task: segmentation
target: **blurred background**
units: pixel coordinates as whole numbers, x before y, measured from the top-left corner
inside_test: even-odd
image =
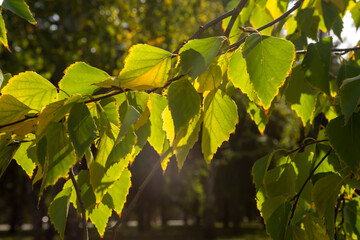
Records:
[[[261,135],[247,113],[239,90],[229,90],[238,105],[239,121],[235,134],[219,150],[210,166],[207,166],[202,156],[199,143],[195,144],[183,168],[179,173],[175,159],[171,160],[165,173],[159,170],[144,191],[136,207],[119,231],[118,239],[266,239],[266,234],[263,229],[261,218],[256,208],[255,194],[251,176],[251,168],[255,160],[261,157],[275,148],[282,147],[290,148],[296,144],[295,139],[301,139],[304,130],[300,128],[301,123],[294,113],[280,101],[276,103],[265,132]],[[65,0],[59,1],[47,0],[27,1],[38,23],[36,27],[7,11],[2,12],[7,27],[10,52],[3,47],[0,48],[0,69],[5,73],[17,74],[24,71],[36,71],[56,85],[61,78],[66,67],[77,61],[84,61],[113,75],[118,74],[123,66],[123,61],[130,46],[139,43],[145,43],[173,51],[205,23],[226,11],[229,0]],[[63,182],[59,181],[54,187],[47,189],[42,200],[38,203],[38,184],[32,186],[31,181],[14,160],[0,180],[0,239],[59,239],[46,214],[50,201],[62,187]],[[128,199],[128,203],[133,198],[138,188],[158,158],[150,146],[146,145],[130,168],[133,182]],[[80,218],[76,216],[75,210],[71,207],[66,232],[66,239],[80,239],[81,233],[79,226]],[[221,34],[221,23],[203,33],[203,37]],[[99,239],[96,231],[91,228],[91,239]],[[105,233],[104,239],[109,239],[111,234]],[[114,221],[119,217],[113,216]]]

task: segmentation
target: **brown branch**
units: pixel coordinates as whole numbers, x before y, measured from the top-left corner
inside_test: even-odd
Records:
[[[111,92],[105,95],[93,98],[86,101],[85,100],[85,104],[98,101],[120,94],[124,92],[130,91],[130,89],[125,89],[123,90],[119,90]]]
[[[318,140],[314,141],[304,144],[297,148],[293,150],[286,152],[284,156],[287,156],[291,154],[300,150],[302,150],[307,146],[314,144],[321,143],[321,142],[325,142],[329,141],[328,139],[324,139],[322,140]]]
[[[184,45],[189,41],[197,38],[207,29],[220,22],[226,18],[234,15],[238,10],[237,8],[232,9],[234,10],[229,11],[214,19],[210,21],[204,25],[199,27],[198,31],[194,33],[191,37],[182,43],[180,45],[173,53],[173,54],[177,54],[182,47]],[[246,2],[247,0],[245,1],[244,5]],[[243,2],[243,0],[241,1]]]
[[[304,189],[306,185],[310,180],[313,175],[317,169],[326,158],[328,157],[332,150],[332,148],[330,148],[326,154],[324,156],[314,168],[310,173],[309,175],[303,184],[299,191],[290,201],[295,201],[292,207],[291,214],[290,218],[289,219],[288,225],[290,225],[296,209],[297,204],[301,194]]]
[[[142,194],[142,193],[156,172],[160,167],[162,162],[166,156],[168,156],[170,152],[171,154],[172,148],[170,148],[164,153],[163,153],[159,160],[153,166],[150,172],[142,183],[137,191],[135,196],[130,203],[128,207],[129,208],[124,209],[123,213],[122,213],[120,218],[116,223],[115,225],[108,229],[113,231],[112,236],[112,240],[116,240],[116,230],[120,225],[127,217],[132,210],[133,210],[137,203],[137,202]]]
[[[294,6],[279,17],[276,19],[267,24],[266,24],[259,28],[251,32],[250,30],[250,33],[254,33],[259,32],[265,29],[274,25],[280,21],[284,19],[297,9],[300,7],[304,0],[298,0],[294,5]],[[244,43],[246,39],[250,34],[249,34],[227,48],[227,50],[233,50],[237,48],[243,43]]]
[[[0,129],[3,128],[15,125],[19,123],[21,123],[25,121],[31,119],[36,118],[39,116],[37,115],[33,116],[25,116],[25,118],[19,120],[11,123],[0,125]]]
[[[85,205],[81,196],[81,190],[80,190],[75,178],[72,167],[69,172],[69,175],[70,177],[76,192],[77,198],[80,204],[80,206],[82,213],[83,232],[84,236],[83,239],[85,240],[89,240],[89,237],[87,224],[86,211]]]
[[[335,52],[340,54],[341,55],[345,54],[351,51],[353,51],[360,50],[360,46],[355,46],[357,47],[347,48],[335,48],[331,49],[331,52]],[[297,49],[296,54],[306,54],[307,52],[307,50],[298,50]]]
[[[224,33],[225,36],[228,37],[229,37],[231,30],[232,29],[235,22],[240,13],[244,7],[248,0],[241,0],[237,6],[233,9],[234,12],[232,16]]]

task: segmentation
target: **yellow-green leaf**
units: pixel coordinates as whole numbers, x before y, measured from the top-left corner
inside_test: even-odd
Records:
[[[69,208],[71,192],[72,192],[72,188],[68,187],[69,188],[65,188],[60,192],[58,193],[50,204],[48,212],[49,212],[50,219],[58,233],[59,233],[61,238],[64,239],[64,235],[66,226],[68,212]]]
[[[3,95],[1,96],[0,97],[0,125],[2,125],[15,122],[19,120],[24,119],[26,115],[31,109],[27,106],[18,100],[14,97],[10,95]]]
[[[181,66],[183,74],[188,74],[193,79],[199,76],[207,70],[211,63],[218,53],[221,47],[221,46],[225,39],[224,37],[209,37],[211,38],[198,39],[192,40],[185,44],[181,49],[179,53],[180,55],[179,65]]]
[[[238,121],[237,107],[234,101],[228,96],[220,90],[216,90],[208,94],[205,99],[204,110],[205,113],[202,131],[202,151],[204,155],[205,161],[209,164],[213,156],[224,141],[227,141],[229,138],[231,133],[235,132],[235,127]]]
[[[38,74],[34,72],[24,72],[11,78],[6,86],[1,90],[2,94],[6,94],[11,95],[16,98],[21,102],[33,109],[39,110],[46,105],[54,101],[57,93],[56,87],[50,82]]]
[[[105,72],[99,69],[93,67],[83,62],[76,62],[68,67],[65,71],[65,75],[64,76],[59,83],[60,90],[58,97],[59,100],[70,96],[75,94],[88,95],[92,94],[95,90],[99,88],[95,84],[103,81],[111,77]]]
[[[144,90],[164,86],[167,80],[169,75],[169,71],[171,67],[171,59],[172,53],[162,49],[148,45],[144,44],[138,44],[130,48],[129,54],[125,60],[125,65],[119,76],[120,87],[132,89]]]
[[[243,50],[243,54],[246,60],[248,73],[249,73],[251,83],[252,83],[259,99],[264,109],[269,109],[272,101],[278,93],[280,88],[284,83],[286,78],[290,73],[292,64],[295,58],[295,47],[291,42],[283,39],[267,36],[263,36],[259,34],[251,34],[246,40]]]
[[[47,140],[47,152],[45,160],[44,173],[43,180],[41,186],[41,193],[46,186],[50,185],[55,184],[58,179],[67,175],[69,170],[76,162],[76,157],[75,152],[67,136],[65,125],[59,122],[52,122],[48,127],[46,136]]]
[[[247,71],[247,66],[245,58],[243,57],[241,47],[234,52],[234,53],[231,58],[229,63],[228,76],[236,88],[238,88],[244,93],[245,93],[252,102],[259,103],[259,100],[256,94],[256,92],[250,80],[250,77]]]
[[[210,91],[214,89],[220,85],[222,81],[222,72],[220,66],[216,63],[212,63],[209,67],[205,72],[195,79],[194,83],[194,87],[197,91],[201,93],[205,91]]]
[[[29,177],[30,178],[32,178],[33,172],[36,166],[36,165],[33,161],[28,155],[27,151],[30,146],[33,143],[31,142],[24,142],[26,143],[22,143],[16,152],[14,156],[14,158],[16,161],[23,169]]]
[[[0,41],[8,50],[9,48],[7,38],[6,28],[5,27],[5,23],[1,14],[1,9],[0,11]]]

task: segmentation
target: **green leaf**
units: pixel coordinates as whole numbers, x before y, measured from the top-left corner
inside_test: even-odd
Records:
[[[339,17],[341,19],[339,15],[340,13],[340,9],[334,3],[330,1],[326,1],[322,0],[321,3],[323,13],[324,23],[329,33],[333,27]],[[337,35],[339,36],[338,33]]]
[[[119,127],[120,125],[120,118],[119,114],[118,107],[116,104],[116,103],[113,98],[107,98],[102,100],[101,99],[100,104],[101,106],[104,114],[105,114],[107,120],[112,123],[116,126]]]
[[[350,61],[344,61],[340,68],[338,72],[337,78],[336,80],[337,86],[339,89],[345,79],[350,78],[356,77],[356,76],[360,75],[360,66],[357,65],[356,62]]]
[[[356,27],[357,30],[360,26],[360,2],[357,2],[350,10],[352,17],[354,21],[354,23]]]
[[[191,40],[188,42],[181,48],[179,53],[180,57],[179,64],[182,70],[182,74],[188,74],[193,79],[194,79],[202,74],[207,70],[211,63],[218,53],[221,47],[221,46],[225,39],[224,37],[212,37],[208,38]]]
[[[272,101],[279,91],[279,89],[284,83],[286,78],[290,73],[292,64],[295,58],[295,49],[293,44],[289,41],[273,37],[265,36],[258,34],[251,34],[246,40],[243,50],[243,54],[246,60],[247,68],[250,78],[250,80],[264,109],[269,109]]]
[[[82,101],[82,97],[79,95],[74,95],[67,99],[59,100],[61,101],[54,102],[46,106],[42,110],[39,115],[38,120],[38,126],[36,130],[37,139],[41,139],[44,134],[46,134],[46,132],[48,125],[52,122],[58,122],[62,120],[66,114],[68,114],[73,106],[77,103],[81,101]]]
[[[151,95],[150,93],[150,105],[151,111],[150,115],[151,129],[151,133],[149,138],[148,139],[149,144],[152,146],[159,155],[162,153],[164,141],[165,141],[166,134],[164,130],[163,131],[163,126],[162,113],[167,105],[167,98],[157,94],[152,93]]]
[[[39,110],[46,105],[54,101],[57,93],[56,87],[47,80],[41,76],[34,72],[24,72],[11,78],[6,86],[1,90],[2,94],[6,94],[11,95],[16,98],[23,103],[33,109]]]
[[[108,220],[111,215],[112,211],[111,197],[109,195],[105,195],[104,200],[90,210],[89,217],[91,221],[95,226],[101,238],[103,238],[103,237]]]
[[[63,123],[57,122],[52,122],[48,127],[46,136],[48,144],[47,145],[47,152],[45,160],[44,169],[44,173],[43,180],[41,185],[40,194],[44,190],[46,186],[55,184],[58,179],[67,175],[69,170],[76,162],[76,156],[73,148],[67,136],[66,132],[66,128]]]
[[[128,166],[130,159],[128,158],[122,159],[109,167],[108,169],[105,168],[109,155],[115,144],[115,137],[120,131],[113,125],[111,125],[111,128],[104,132],[102,136],[100,142],[98,146],[98,152],[96,156],[94,161],[88,163],[90,174],[90,183],[94,191],[96,199],[96,204],[100,203],[105,195],[109,189],[120,176],[123,170]]]
[[[7,32],[6,30],[5,23],[1,14],[1,9],[0,11],[0,40],[1,44],[2,44],[9,50],[8,42],[7,37]]]
[[[273,21],[273,19],[270,13],[267,8],[260,7],[259,5],[256,5],[252,12],[250,20],[251,25],[256,29],[272,21]],[[271,35],[271,33],[273,28],[272,26],[268,28],[263,30],[262,33],[262,34],[267,35]]]
[[[129,190],[131,186],[131,174],[129,170],[125,169],[122,173],[119,179],[113,184],[112,188],[109,189],[108,193],[111,197],[113,201],[114,207],[114,209],[120,217],[124,205],[126,201],[126,198],[129,192]]]
[[[7,168],[11,161],[13,157],[13,156],[18,148],[18,146],[14,145],[7,145],[10,143],[11,139],[11,134],[9,133],[0,133],[0,177],[1,177]]]
[[[287,227],[285,239],[288,240],[311,240],[309,239],[308,239],[305,230],[301,228],[293,225],[290,225]]]
[[[185,79],[173,82],[170,86],[168,90],[168,94],[169,108],[171,112],[172,117],[174,121],[175,133],[177,133],[180,129],[182,127],[188,124],[190,120],[196,116],[199,113],[201,100],[199,95],[189,81]]]
[[[234,101],[228,96],[220,90],[216,90],[211,92],[206,96],[204,106],[204,119],[202,131],[202,151],[204,155],[205,161],[209,164],[213,156],[224,141],[227,141],[229,138],[231,133],[235,132],[235,127],[238,121],[237,107]]]
[[[345,202],[344,211],[344,215],[346,226],[345,230],[351,234],[353,231],[359,239],[360,235],[360,210],[359,197],[356,197],[351,200]]]
[[[327,232],[329,236],[334,236],[335,222],[334,218],[335,214],[334,208],[342,185],[342,179],[338,175],[334,174],[330,174],[318,180],[315,184],[313,188],[312,196],[316,206],[316,209],[320,217],[325,219],[326,226]]]
[[[1,95],[0,98],[0,125],[8,124],[9,123],[13,123],[19,120],[24,119],[26,115],[31,109],[27,106],[25,105],[14,97],[10,95]]]
[[[210,91],[216,88],[221,84],[222,80],[222,72],[220,66],[216,63],[212,63],[209,67],[205,72],[195,79],[194,83],[194,87],[197,91],[201,93],[205,91]]]
[[[140,115],[139,111],[134,107],[130,105],[128,105],[125,114],[124,119],[123,117],[121,128],[116,140],[116,145],[120,143],[123,138],[127,133],[132,125],[135,124],[138,119],[139,119]]]
[[[58,97],[59,100],[75,94],[88,95],[92,94],[95,90],[99,88],[99,87],[93,84],[98,83],[107,79],[110,77],[107,73],[99,69],[92,67],[87,64],[83,62],[76,62],[68,67],[65,71],[65,74],[59,83],[60,90]]]
[[[131,91],[126,93],[127,100],[129,104],[130,105],[134,107],[140,114],[140,116],[136,122],[134,126],[136,131],[139,127],[140,127],[144,125],[148,121],[150,114],[150,112],[148,106],[147,107],[150,97],[148,96],[150,95],[145,92],[140,92],[136,91],[136,92]]]
[[[342,112],[344,115],[345,124],[348,124],[347,123],[355,109],[357,108],[359,102],[360,94],[360,74],[356,77],[343,80],[343,83],[340,88],[340,103]]]
[[[0,90],[6,86],[4,85],[7,85],[9,79],[12,77],[11,74],[8,73],[4,74],[3,73],[0,68]]]
[[[136,144],[137,138],[135,134],[134,133],[133,128],[130,128],[130,129],[124,137],[119,143],[116,143],[110,153],[108,158],[106,162],[105,168],[107,169],[112,165],[120,161],[127,156],[127,155],[132,153],[134,149],[134,145]]]
[[[324,221],[320,219],[309,214],[304,218],[304,225],[306,234],[309,240],[314,239],[318,239],[329,240],[329,238],[327,234],[326,235],[326,230],[324,225]]]
[[[261,158],[255,161],[254,166],[253,164],[252,171],[253,181],[255,185],[256,190],[259,190],[262,185],[263,185],[263,181],[267,173],[267,171],[271,162],[274,152],[268,154]]]
[[[182,169],[182,167],[190,150],[198,140],[199,134],[201,127],[202,119],[203,115],[200,113],[193,118],[188,125],[181,128],[177,134],[174,140],[173,145],[173,151],[176,156],[177,163],[179,169]]]
[[[332,147],[343,161],[352,168],[355,173],[359,167],[360,151],[360,113],[354,113],[349,120],[346,126],[344,126],[344,117],[342,116],[336,118],[330,121],[326,128],[326,134],[328,135],[330,144]]]
[[[266,199],[261,205],[259,209],[261,209],[262,216],[264,219],[267,231],[273,239],[284,239],[284,237],[286,230],[289,215],[291,207],[291,205],[288,201],[287,198],[282,195],[275,197]],[[259,199],[259,193],[261,193],[263,189],[259,189],[257,196]]]
[[[27,153],[28,148],[32,145],[32,142],[25,142],[20,145],[20,146],[13,157],[16,161],[23,169],[29,177],[30,178],[32,178],[33,172],[36,166],[35,162],[28,156],[28,151]]]
[[[25,2],[24,0],[4,0],[2,4],[2,7],[7,9],[11,11],[17,15],[23,18],[29,22],[30,23],[35,25],[37,24],[30,11],[28,6]]]
[[[229,64],[228,75],[229,79],[231,80],[235,87],[240,89],[243,93],[245,93],[252,102],[259,103],[259,100],[253,85],[250,80],[250,77],[247,71],[247,66],[245,58],[243,57],[241,48],[238,48],[234,53],[230,60]]]
[[[125,66],[119,75],[119,79],[120,87],[141,90],[145,90],[164,86],[168,79],[171,66],[171,61],[172,53],[162,49],[148,45],[144,44],[138,44],[130,48],[129,54],[125,60]]]
[[[286,233],[288,221],[290,214],[291,206],[292,206],[290,202],[286,201],[280,205],[272,214],[268,219],[266,223],[266,229],[272,238],[273,239],[284,239]]]
[[[91,210],[96,205],[96,201],[94,193],[92,188],[90,184],[90,180],[89,171],[85,170],[81,170],[77,176],[75,177],[79,188],[86,212],[86,214],[87,218],[89,214],[89,210]],[[81,208],[79,200],[77,196],[76,191],[71,180],[68,180],[65,184],[63,188],[70,187],[72,188],[72,194],[70,200],[74,205],[78,212],[78,214],[81,214]]]
[[[300,66],[293,68],[291,76],[288,82],[288,85],[285,92],[286,100],[290,105],[291,107],[301,119],[304,127],[308,123],[312,124],[313,119],[315,110],[316,102],[316,90],[312,89],[308,83],[306,82],[304,72],[300,68]]]
[[[56,230],[60,235],[60,239],[64,239],[64,234],[66,226],[67,219],[70,201],[70,197],[72,189],[73,188],[65,188],[60,192],[58,193],[50,204],[48,212],[49,212],[49,215],[50,219]]]
[[[294,168],[291,164],[283,164],[268,171],[265,176],[264,179],[264,187],[268,196],[271,197],[280,196],[278,195],[292,196],[295,194],[296,184],[296,174]]]
[[[71,108],[70,113],[68,119],[68,129],[70,137],[75,149],[77,155],[80,160],[84,153],[90,146],[97,136],[96,129],[97,129],[88,109],[84,102],[80,102],[82,103],[77,103]]]
[[[308,177],[311,170],[312,170],[313,164],[317,164],[313,162],[314,154],[311,152],[302,152],[300,153],[296,153],[296,154],[292,159],[292,164],[294,168],[295,172],[297,176],[296,181],[296,185],[295,189],[297,193],[298,193]],[[310,203],[312,202],[311,197],[312,182],[310,180],[306,185],[301,194],[300,197]]]
[[[332,41],[332,37],[322,39],[318,42],[314,44],[312,43],[308,45],[307,53],[306,53],[303,61],[302,66],[304,70],[306,78],[313,87],[322,91],[326,93],[326,94],[330,94],[329,85],[329,69],[331,57]]]
[[[258,128],[259,132],[263,135],[267,124],[269,120],[270,114],[272,111],[272,107],[270,107],[270,110],[266,112],[248,99],[247,96],[243,96],[242,100],[246,108],[247,113],[248,113],[253,121],[254,121]]]

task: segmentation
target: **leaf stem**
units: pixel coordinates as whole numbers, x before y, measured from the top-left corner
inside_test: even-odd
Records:
[[[74,187],[76,192],[77,198],[79,200],[80,206],[82,213],[83,232],[84,237],[82,238],[85,240],[89,240],[89,236],[88,231],[86,213],[86,209],[83,200],[81,196],[81,190],[80,190],[75,178],[74,173],[72,167],[69,172],[69,175]]]
[[[298,0],[294,5],[294,6],[279,17],[272,21],[268,23],[253,31],[250,31],[250,33],[260,32],[261,31],[265,29],[274,25],[280,21],[284,19],[293,12],[300,7],[304,0]],[[242,43],[244,43],[246,39],[250,34],[249,34],[227,48],[227,50],[234,50],[239,47]]]
[[[289,219],[288,225],[290,225],[296,209],[297,204],[301,194],[304,189],[306,185],[310,180],[311,178],[314,174],[317,169],[326,158],[328,157],[332,150],[332,148],[331,147],[328,151],[315,167],[314,167],[305,181],[301,187],[299,191],[294,197],[289,200],[292,201],[296,200],[295,201],[292,207],[291,214],[290,218]]]

